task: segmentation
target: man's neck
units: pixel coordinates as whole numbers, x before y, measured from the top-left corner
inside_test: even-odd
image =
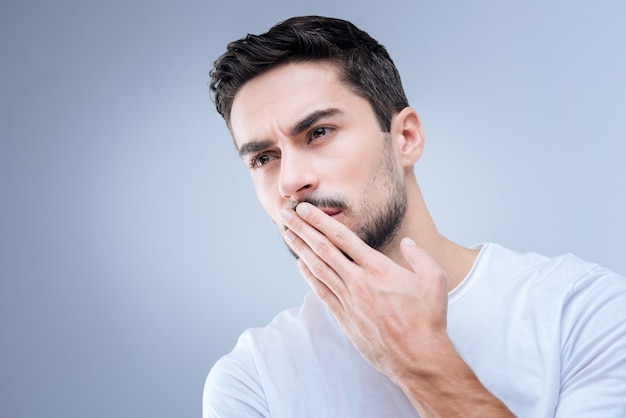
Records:
[[[399,245],[402,238],[409,237],[420,247],[427,251],[440,266],[444,269],[448,276],[448,290],[450,291],[460,284],[470,271],[478,254],[478,250],[466,248],[451,241],[439,233],[426,206],[416,182],[410,187],[407,211],[404,223],[393,240],[384,252],[389,258],[408,269],[412,269],[400,252]]]

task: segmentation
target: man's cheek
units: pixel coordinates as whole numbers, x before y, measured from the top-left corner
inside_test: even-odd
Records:
[[[257,198],[262,207],[265,211],[271,218],[274,223],[277,223],[279,219],[279,214],[280,208],[276,204],[272,204],[267,193],[257,188],[256,190]]]

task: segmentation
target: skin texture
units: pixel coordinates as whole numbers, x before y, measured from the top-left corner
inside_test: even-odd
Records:
[[[296,72],[288,89],[273,89],[271,98],[254,88],[258,85],[263,89],[266,76],[262,75],[245,86],[236,97],[231,122],[240,153],[254,144],[255,152],[241,156],[249,167],[265,161],[264,165],[252,169],[251,173],[259,199],[277,225],[281,225],[277,212],[286,206],[294,208],[299,201],[305,200],[316,203],[330,213],[337,219],[345,223],[361,237],[380,250],[393,233],[385,224],[384,217],[399,211],[401,217],[393,222],[395,228],[405,212],[406,196],[401,170],[397,169],[390,143],[374,118],[363,119],[359,116],[364,113],[373,113],[368,103],[344,88],[335,80],[329,86],[329,91],[306,88],[310,76],[331,80],[335,78],[334,72],[326,67],[312,65],[311,72]],[[303,121],[302,127],[311,122],[310,115],[319,115],[316,123],[293,136],[294,121]],[[270,115],[283,115],[284,123],[264,126]],[[296,103],[299,90],[303,90],[301,95],[310,98],[304,103]],[[256,150],[258,144],[271,144],[260,150]],[[252,106],[239,106],[244,101]],[[380,234],[373,231],[380,228]]]
[[[393,115],[390,133],[383,133],[368,102],[339,81],[333,64],[323,63],[285,63],[247,82],[235,97],[231,117],[232,134],[243,161],[248,165],[259,200],[298,259],[298,266],[304,278],[329,309],[362,356],[401,388],[421,416],[512,416],[505,405],[487,391],[454,349],[446,330],[448,292],[464,278],[476,257],[476,252],[456,245],[439,234],[428,212],[413,171],[413,165],[420,159],[424,145],[424,137],[417,113],[410,106]],[[405,210],[387,240],[379,246],[366,244],[363,240],[400,200]]]

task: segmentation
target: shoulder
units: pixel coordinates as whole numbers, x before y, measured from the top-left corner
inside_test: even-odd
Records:
[[[588,310],[592,306],[606,310],[610,306],[619,307],[619,314],[624,315],[626,310],[615,303],[626,297],[626,278],[597,264],[585,261],[571,254],[565,254],[554,257],[550,257],[534,253],[519,253],[494,244],[488,244],[476,267],[477,282],[482,292],[493,291],[508,301],[517,300],[529,309],[538,309],[550,316],[553,320],[557,317],[562,319],[564,325],[576,323],[571,318]]]
[[[603,357],[609,364],[614,359],[621,363],[620,369],[626,382],[626,364],[622,360],[626,354],[626,277],[596,264],[582,260],[571,254],[549,257],[531,253],[521,254],[490,244],[492,268],[501,274],[492,275],[491,280],[505,279],[510,281],[517,298],[523,301],[523,306],[546,314],[538,317],[545,324],[553,324],[558,327],[563,358],[563,370],[566,383],[568,374],[575,375],[582,370],[578,367],[588,366]],[[568,365],[573,367],[568,372]]]
[[[582,260],[571,254],[550,257],[534,253],[519,253],[494,244],[484,244],[471,274],[454,296],[450,309],[449,328],[454,341],[488,387],[521,411],[533,404],[527,397],[538,395],[536,406],[546,405],[553,411],[557,407],[557,416],[626,416],[623,401],[626,394],[626,278],[604,267]],[[499,369],[492,368],[495,359],[508,367]]]
[[[288,309],[281,312],[265,327],[248,329],[241,335],[232,351],[218,360],[212,368],[205,383],[203,397],[203,414],[205,418],[216,416],[268,416],[275,406],[270,404],[276,396],[271,392],[285,387],[294,391],[298,385],[298,375],[304,376],[311,371],[301,370],[310,367],[311,352],[314,348],[312,341],[317,340],[316,336],[323,338],[332,337],[333,321],[323,304],[311,293],[306,296],[302,307]]]
[[[594,263],[587,262],[569,253],[553,257],[547,256],[532,252],[522,253],[514,251],[493,243],[484,244],[485,247],[481,254],[481,258],[477,263],[476,270],[479,275],[486,276],[494,280],[499,280],[506,284],[528,286],[537,286],[546,289],[550,289],[560,292],[570,293],[587,286],[598,280],[612,283],[613,286],[622,287],[626,284],[623,277]]]
[[[564,341],[575,341],[570,337],[579,332],[603,332],[608,329],[617,330],[622,322],[626,325],[626,278],[598,265],[584,261],[571,254],[549,257],[534,253],[519,253],[494,244],[484,244],[471,274],[451,295],[449,306],[455,321],[462,325],[466,323],[467,311],[474,316],[481,314],[481,318],[494,317],[495,313],[502,324],[514,324],[518,327],[527,327]],[[597,323],[601,317],[604,323]]]
[[[626,397],[626,321],[626,278],[610,270],[590,263],[587,268],[576,270],[580,273],[569,283],[566,294],[562,302],[559,320],[560,326],[561,356],[561,397],[557,411],[560,416],[624,416],[626,409],[623,401]],[[584,263],[577,259],[568,263],[576,265]]]
[[[260,380],[254,364],[252,353],[247,346],[243,334],[234,349],[227,355],[219,359],[211,369],[205,382],[203,394],[203,418],[238,415],[237,416],[263,417],[269,416],[267,405],[264,398]]]

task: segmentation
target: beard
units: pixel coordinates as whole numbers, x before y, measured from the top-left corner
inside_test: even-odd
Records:
[[[403,222],[407,208],[407,195],[402,173],[397,170],[390,141],[385,135],[384,154],[380,165],[376,168],[370,181],[363,193],[363,197],[357,207],[351,206],[345,197],[337,195],[333,196],[319,196],[314,193],[302,199],[290,203],[293,210],[299,203],[306,202],[318,207],[329,208],[340,210],[348,217],[358,221],[351,229],[366,244],[377,251],[384,252],[394,240]],[[297,258],[296,254],[287,246],[292,254]],[[349,255],[342,251],[351,261],[352,259]]]
[[[402,173],[398,171],[394,162],[394,157],[389,138],[386,138],[383,161],[374,174],[370,186],[371,192],[361,200],[360,211],[360,218],[364,220],[355,226],[354,231],[364,242],[377,251],[384,252],[394,240],[403,222],[407,208],[407,195]],[[372,196],[382,196],[379,200],[373,201]]]

